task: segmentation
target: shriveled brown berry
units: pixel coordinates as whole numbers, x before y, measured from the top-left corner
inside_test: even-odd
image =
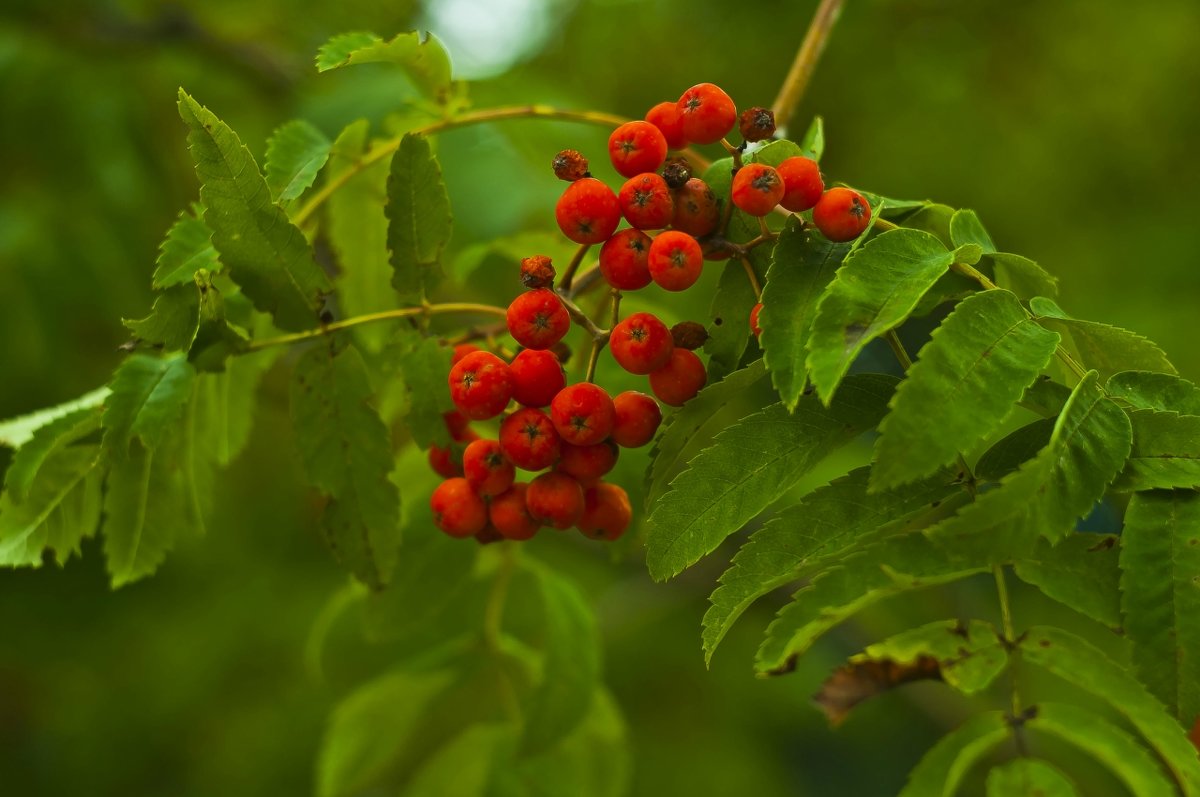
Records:
[[[556,176],[563,181],[573,182],[589,175],[589,165],[587,160],[579,151],[568,149],[559,152],[553,159],[553,169]]]
[[[709,337],[705,327],[700,323],[692,321],[684,321],[676,324],[670,330],[675,347],[690,350],[694,350],[702,347]]]
[[[552,264],[551,258],[543,255],[535,255],[530,257],[523,258],[521,262],[521,281],[523,286],[530,289],[545,288],[551,287],[557,272]]]
[[[773,112],[769,109],[758,107],[752,107],[742,112],[740,119],[740,132],[744,140],[748,142],[755,142],[771,138],[776,130],[775,117]]]
[[[667,160],[661,171],[663,178],[671,189],[678,189],[683,187],[691,177],[691,167],[688,161],[683,158],[673,158]]]

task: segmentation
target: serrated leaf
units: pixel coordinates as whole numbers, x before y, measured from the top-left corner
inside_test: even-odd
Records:
[[[993,768],[989,772],[986,783],[987,797],[1077,797],[1078,793],[1073,783],[1057,769],[1045,761],[1029,758],[1021,758]]]
[[[969,771],[995,748],[1008,738],[1010,730],[1003,713],[997,710],[976,715],[938,741],[924,756],[911,773],[899,797],[950,797],[956,793],[960,784]]]
[[[271,191],[272,201],[284,203],[301,196],[312,184],[328,158],[332,144],[324,134],[310,123],[300,119],[288,121],[276,129],[268,140],[264,170],[266,182]]]
[[[849,255],[819,301],[808,344],[807,365],[811,379],[822,399],[829,402],[846,372],[866,344],[902,322],[929,288],[957,260],[972,262],[978,259],[978,249],[973,244],[950,252],[932,234],[901,228],[877,236]]]
[[[1090,754],[1095,760],[1110,769],[1128,788],[1133,797],[1157,797],[1178,793],[1174,785],[1148,751],[1131,735],[1105,718],[1091,711],[1075,706],[1053,703],[1039,703],[1032,717],[1026,720],[1026,726],[1032,730],[1055,736]]]
[[[385,210],[388,221],[387,241],[393,270],[392,285],[405,300],[418,301],[437,282],[441,274],[441,252],[451,236],[452,222],[449,200],[439,164],[426,137],[411,133],[405,135],[392,159],[387,184],[388,203]]]
[[[176,285],[167,289],[156,298],[150,316],[139,320],[124,319],[122,323],[140,340],[168,351],[188,351],[196,335],[199,322],[200,306],[199,294],[194,283]]]
[[[1028,303],[1038,323],[1063,335],[1064,341],[1086,368],[1097,370],[1102,380],[1106,380],[1118,372],[1130,370],[1145,370],[1175,374],[1176,370],[1159,347],[1148,339],[1124,329],[1096,322],[1072,319],[1050,299],[1036,296]]]
[[[85,407],[56,418],[34,430],[30,439],[15,452],[4,476],[4,488],[10,498],[19,503],[25,500],[39,471],[49,457],[62,448],[96,431],[100,424],[100,410],[95,407]]]
[[[1181,727],[1166,710],[1127,669],[1110,659],[1105,653],[1082,638],[1061,629],[1049,627],[1035,627],[1028,630],[1018,644],[1024,660],[1043,668],[1106,701],[1136,728],[1167,765],[1186,797],[1200,796],[1200,759]]]
[[[414,440],[422,449],[436,444],[444,446],[450,444],[450,436],[442,417],[443,413],[455,409],[447,391],[440,388],[448,383],[452,350],[432,338],[424,337],[414,330],[401,329],[397,331],[387,357],[403,381],[409,397],[407,426]]]
[[[100,491],[98,478],[94,477],[99,457],[99,447],[95,445],[71,445],[51,450],[40,464],[19,501],[10,489],[0,496],[0,567],[40,566],[44,549],[50,548],[59,564],[63,564],[73,551],[77,551],[82,538],[93,535],[99,522]]]
[[[823,120],[821,116],[815,116],[810,124],[803,137],[797,142],[804,156],[819,162],[823,154],[825,143]]]
[[[1060,337],[1032,322],[1016,297],[1007,291],[992,289],[964,299],[934,332],[899,386],[880,428],[872,474],[872,489],[887,489],[920,478],[951,462],[994,431],[1053,356]],[[930,407],[939,407],[935,423],[929,417]]]
[[[1112,398],[1123,400],[1137,409],[1177,412],[1183,415],[1200,415],[1200,388],[1191,382],[1174,375],[1144,371],[1125,371],[1114,375],[1106,384],[1106,391]]]
[[[1157,489],[1190,488],[1200,486],[1200,416],[1144,409],[1131,411],[1128,415],[1132,428],[1132,448],[1126,467],[1113,488],[1124,491],[1135,491]]]
[[[154,449],[182,417],[183,409],[191,395],[196,371],[182,354],[163,358],[134,354],[127,358],[116,371],[110,384],[111,394],[107,400],[102,422],[104,430],[104,449],[118,459],[125,455],[132,440],[137,437],[148,449]]]
[[[1055,426],[1056,417],[1040,419],[1017,429],[1007,435],[986,451],[977,462],[974,470],[977,479],[981,481],[998,481],[1035,456],[1049,443]]]
[[[57,405],[0,422],[0,445],[15,449],[22,447],[31,439],[37,430],[59,418],[81,409],[100,407],[112,393],[107,385],[96,389],[76,399]]]
[[[755,666],[760,675],[778,674],[790,671],[794,659],[805,652],[822,635],[862,609],[893,596],[918,589],[953,582],[985,569],[985,563],[947,555],[919,534],[908,534],[877,542],[848,557],[840,564],[826,568],[792,596],[792,601],[781,608],[767,630],[766,637],[758,649]]]
[[[205,206],[204,221],[213,232],[212,242],[228,272],[258,310],[271,314],[279,329],[302,330],[314,326],[326,293],[332,290],[328,279],[315,261],[313,251],[298,228],[289,221],[283,209],[271,202],[270,191],[251,154],[227,125],[181,90],[178,111],[189,128],[188,141],[201,185],[200,195]]]
[[[990,624],[977,620],[965,623],[948,619],[912,629],[870,646],[863,653],[853,656],[827,679],[814,697],[814,701],[833,725],[840,724],[854,707],[868,699],[905,683],[917,680],[941,680],[963,694],[973,694],[987,688],[1008,665],[1008,653],[1001,638]]]
[[[1113,629],[1117,629],[1121,626],[1118,555],[1115,536],[1075,532],[1053,546],[1041,539],[1028,557],[1014,561],[1014,571],[1021,580],[1036,587],[1049,597]]]
[[[807,383],[806,360],[808,356],[807,343],[810,336],[818,302],[849,251],[849,245],[830,242],[822,236],[813,235],[798,219],[792,219],[781,233],[775,246],[762,297],[763,306],[759,318],[764,359],[780,397],[789,409],[794,408]]]
[[[1124,631],[1132,643],[1132,657],[1141,681],[1172,710],[1181,723],[1189,727],[1200,715],[1200,542],[1200,494],[1190,490],[1138,492],[1130,500],[1120,541],[1120,606],[1125,619]]]
[[[1093,371],[1079,382],[1056,422],[1049,444],[1033,458],[1001,480],[997,488],[983,493],[956,515],[931,529],[930,536],[952,547],[967,546],[989,550],[1000,558],[1019,556],[1032,548],[1039,534],[1054,542],[1069,534],[1077,519],[1087,514],[1122,468],[1130,450],[1130,426],[1124,412],[1104,396]]]
[[[710,305],[710,322],[707,328],[708,335],[703,351],[709,355],[708,373],[710,378],[719,378],[737,369],[748,344],[750,336],[749,315],[757,300],[742,263],[734,258],[725,263]]]
[[[797,156],[806,156],[801,145],[785,138],[769,142],[749,155],[745,160],[756,163],[760,163],[771,166],[776,167],[786,159]]]
[[[336,558],[362,582],[375,590],[383,587],[388,581],[396,559],[400,539],[398,491],[388,477],[392,467],[389,432],[369,402],[372,393],[364,363],[357,350],[350,346],[335,354],[330,346],[319,345],[307,351],[295,365],[291,390],[292,417],[298,446],[310,482],[331,499],[323,519],[326,539]]]
[[[910,528],[907,522],[913,515],[937,506],[948,496],[962,489],[948,477],[932,478],[902,490],[869,495],[867,491],[870,469],[864,466],[808,494],[797,504],[782,510],[752,535],[735,556],[710,598],[711,605],[704,617],[703,645],[707,663],[730,627],[754,601],[773,590],[797,580],[806,572],[810,572],[898,531],[898,527]]]
[[[196,404],[196,435],[217,465],[227,466],[241,453],[248,441],[258,401],[257,390],[263,374],[278,357],[278,350],[265,349],[231,359],[224,371],[219,373],[202,373],[197,378],[193,400]]]
[[[170,229],[161,245],[153,278],[153,289],[162,290],[175,286],[192,284],[195,273],[203,269],[216,274],[222,267],[216,250],[212,243],[212,232],[200,217],[204,211],[203,206],[197,203],[189,210],[183,211]]]
[[[954,212],[950,220],[949,227],[950,238],[954,246],[962,246],[968,244],[976,244],[984,255],[996,252],[996,247],[974,210],[961,209]]]
[[[683,463],[683,455],[689,445],[722,410],[752,391],[765,377],[766,373],[763,361],[757,360],[744,368],[730,373],[725,378],[707,385],[682,407],[667,415],[651,452],[651,463],[647,471],[646,506],[648,512],[666,490],[669,482]]]
[[[450,58],[441,42],[433,34],[412,31],[399,34],[387,41],[372,33],[360,32],[341,34],[332,38],[319,49],[316,59],[317,71],[322,72],[350,65],[381,62],[391,63],[401,67],[419,89],[441,105],[447,101],[452,87]]]
[[[991,266],[995,281],[1000,287],[1011,291],[1023,300],[1028,300],[1038,296],[1056,296],[1058,291],[1058,280],[1034,261],[1019,255],[1007,253],[992,252],[985,253],[981,260],[982,264]]]
[[[648,518],[647,565],[656,581],[673,577],[711,551],[772,502],[828,454],[877,424],[896,381],[891,377],[865,373],[848,379],[839,400],[826,408],[814,396],[804,397],[792,414],[780,403],[748,416],[718,435],[712,446],[702,451],[672,483],[671,488],[659,501]]]

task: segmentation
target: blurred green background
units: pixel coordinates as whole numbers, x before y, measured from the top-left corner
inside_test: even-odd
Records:
[[[432,29],[446,42],[477,106],[537,102],[635,115],[699,81],[717,81],[743,106],[770,103],[816,4],[810,0],[716,4],[598,0],[395,2],[280,0],[159,3],[8,0],[0,18],[0,418],[72,398],[106,381],[127,335],[118,320],[147,314],[155,249],[177,212],[198,193],[174,99],[181,85],[233,127],[259,158],[273,126],[302,115],[331,136],[356,117],[381,123],[405,87],[388,69],[370,67],[317,77],[310,58],[326,37],[347,30]],[[1187,378],[1200,378],[1200,351],[1194,345],[1200,289],[1200,4],[1187,0],[1132,5],[1111,0],[1016,1],[850,0],[795,123],[823,114],[829,141],[822,167],[830,177],[891,196],[930,199],[976,209],[1001,249],[1033,257],[1061,278],[1061,306],[1077,316],[1129,327],[1159,342]],[[314,754],[329,710],[366,671],[353,634],[335,635],[325,678],[304,659],[315,617],[345,580],[319,543],[288,430],[286,368],[276,368],[264,383],[252,444],[220,484],[219,514],[205,539],[184,542],[153,579],[110,593],[96,541],[65,568],[0,573],[0,790],[13,795],[245,795],[310,793]],[[922,595],[869,613],[822,644],[790,677],[761,682],[750,675],[751,654],[780,596],[747,614],[706,671],[699,651],[699,622],[721,562],[708,562],[669,585],[652,585],[636,555],[614,565],[600,548],[572,539],[546,540],[535,552],[572,574],[594,599],[605,638],[606,677],[626,716],[633,757],[632,794],[889,794],[934,739],[973,709],[935,686],[910,687],[866,705],[840,729],[830,732],[807,698],[841,657],[907,623],[993,610],[989,583]],[[455,250],[519,229],[552,229],[551,206],[560,188],[547,169],[551,155],[565,146],[602,154],[605,132],[575,125],[524,122],[452,132],[437,142],[455,211]],[[715,268],[685,299],[648,294],[643,301],[674,319],[704,318]],[[1069,613],[1018,589],[1016,616],[1080,625]],[[506,302],[512,274],[498,265],[482,272],[471,291]],[[626,482],[635,481],[645,461],[629,455],[621,464]]]

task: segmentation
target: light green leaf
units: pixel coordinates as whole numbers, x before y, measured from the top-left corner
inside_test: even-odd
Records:
[[[1058,291],[1058,280],[1034,261],[1016,254],[993,252],[984,254],[980,262],[986,266],[990,264],[994,273],[995,281],[1000,287],[1011,291],[1023,300],[1028,300],[1038,296],[1056,296]]]
[[[15,452],[4,476],[4,487],[10,498],[19,503],[25,500],[39,471],[48,458],[57,451],[99,430],[101,412],[95,407],[85,407],[59,417],[36,429],[29,440]]]
[[[1166,710],[1126,668],[1110,659],[1105,653],[1085,640],[1061,629],[1049,627],[1035,627],[1028,630],[1019,643],[1024,660],[1041,667],[1106,701],[1136,728],[1167,765],[1186,797],[1200,796],[1200,759],[1181,727]]]
[[[123,319],[122,323],[141,341],[160,347],[167,351],[187,351],[195,338],[199,322],[200,308],[199,294],[194,283],[176,285],[159,294],[154,303],[151,315],[141,320]]]
[[[59,418],[81,409],[100,407],[112,393],[108,386],[102,386],[76,399],[64,403],[0,422],[0,445],[15,449],[24,446],[33,436],[38,429]]]
[[[270,192],[251,154],[227,125],[181,90],[178,110],[190,129],[188,141],[201,185],[201,198],[205,206],[204,221],[213,232],[212,242],[229,274],[259,310],[271,314],[278,328],[300,331],[316,325],[317,315],[331,287],[300,230],[289,221],[283,209],[271,202]]]
[[[1074,528],[1076,520],[1089,512],[1124,465],[1130,449],[1130,427],[1124,412],[1104,396],[1092,371],[1079,383],[1055,424],[1050,442],[1038,455],[1001,480],[998,488],[983,493],[955,516],[932,528],[930,536],[954,548],[964,545],[988,550],[999,559],[1018,557],[1031,550],[1039,534],[1056,543]]]
[[[196,372],[182,354],[161,358],[136,353],[128,357],[115,373],[110,384],[112,394],[107,400],[102,422],[104,429],[104,446],[107,452],[119,459],[125,455],[133,438],[139,438],[148,449],[153,449],[182,417],[183,409],[191,395]]]
[[[304,354],[295,366],[291,390],[292,417],[298,445],[310,482],[330,498],[323,520],[327,542],[337,559],[369,588],[380,589],[388,582],[400,542],[398,491],[389,479],[392,463],[389,432],[369,402],[372,392],[362,358],[352,346],[335,354],[331,346],[317,345]]]
[[[1189,488],[1200,486],[1200,416],[1148,410],[1129,411],[1128,416],[1132,426],[1132,448],[1126,468],[1114,486],[1117,490],[1132,491],[1156,489]]]
[[[444,446],[450,444],[450,436],[442,417],[443,413],[454,409],[448,390],[441,387],[448,384],[452,350],[432,338],[422,336],[415,330],[399,329],[388,352],[389,361],[394,364],[393,372],[398,374],[403,381],[409,396],[408,427],[413,439],[423,449],[435,444]]]
[[[392,285],[405,300],[418,301],[434,285],[441,275],[441,253],[451,235],[452,221],[448,196],[439,164],[426,138],[415,134],[406,134],[392,159],[387,184],[388,202],[385,211],[388,221],[387,241],[393,270]]]
[[[774,248],[772,261],[762,295],[763,308],[759,318],[764,359],[780,397],[789,409],[794,409],[807,383],[806,359],[808,355],[807,345],[811,332],[818,301],[829,285],[850,248],[848,244],[830,243],[824,236],[814,235],[796,219],[792,219],[783,230]]]
[[[901,228],[877,236],[849,255],[819,302],[808,344],[809,353],[807,363],[811,379],[823,400],[828,403],[851,364],[868,343],[901,323],[913,309],[920,298],[955,261],[973,263],[979,259],[978,247],[971,245],[950,252],[932,234]]]
[[[992,290],[964,299],[932,335],[891,400],[891,410],[879,426],[881,435],[876,444],[871,488],[886,489],[920,478],[956,460],[960,452],[969,450],[996,429],[1053,356],[1060,337],[1032,322],[1016,297],[1005,290]],[[931,422],[930,409],[938,408],[936,422]]]
[[[802,146],[792,141],[785,139],[780,139],[769,142],[746,157],[747,161],[776,167],[786,159],[797,156],[806,156]]]
[[[1085,367],[1099,371],[1102,380],[1106,380],[1118,372],[1129,370],[1145,370],[1175,374],[1176,370],[1159,347],[1148,339],[1127,330],[1095,322],[1074,319],[1070,317],[1049,298],[1036,297],[1030,300],[1030,308],[1038,323],[1063,335],[1064,341]]]
[[[989,772],[987,780],[987,797],[1076,797],[1078,793],[1073,783],[1055,767],[1041,760],[1029,758],[1021,758],[993,768]]]
[[[1057,737],[1088,753],[1098,762],[1110,769],[1128,788],[1135,797],[1160,797],[1179,793],[1152,756],[1132,735],[1103,717],[1080,707],[1054,703],[1041,703],[1036,706],[1036,714],[1025,722],[1030,729]]]
[[[711,605],[704,617],[703,645],[707,662],[730,627],[754,601],[773,590],[799,579],[802,574],[816,570],[888,535],[911,529],[910,518],[941,504],[944,498],[962,489],[948,477],[932,478],[902,490],[867,495],[870,468],[862,467],[808,494],[797,504],[782,510],[749,538],[735,556],[710,598]]]
[[[275,202],[285,203],[302,195],[311,186],[329,156],[332,142],[319,130],[304,120],[297,119],[287,122],[276,129],[268,141],[264,171],[267,185]]]
[[[1041,539],[1028,557],[1014,561],[1014,571],[1020,579],[1036,587],[1049,597],[1113,629],[1121,627],[1118,555],[1115,536],[1089,533],[1073,533],[1053,546]]]
[[[212,244],[212,232],[200,217],[204,211],[203,206],[196,202],[190,210],[183,211],[168,233],[161,245],[153,280],[153,287],[159,291],[173,286],[191,284],[196,273],[202,269],[216,274],[222,267],[216,250]]]
[[[447,103],[452,86],[450,58],[441,42],[432,34],[413,31],[399,34],[387,42],[373,33],[361,32],[348,33],[335,36],[319,49],[316,59],[316,65],[319,72],[356,64],[379,62],[391,63],[401,67],[423,93],[440,104]]]
[[[900,797],[952,797],[965,776],[996,747],[1008,738],[1010,730],[1002,712],[993,711],[976,715],[938,741],[926,754],[910,774],[906,785],[900,793]]]
[[[819,162],[823,154],[825,143],[823,120],[821,116],[815,116],[803,136],[798,143],[804,156]]]
[[[513,746],[516,735],[514,727],[506,724],[483,723],[470,726],[424,760],[402,793],[408,797],[483,797],[490,793],[489,785],[493,777],[493,771]]]
[[[1054,381],[1049,375],[1044,375],[1025,392],[1021,402],[1021,406],[1047,418],[1057,417],[1061,412],[1073,390],[1062,383]]]
[[[768,506],[828,454],[878,423],[896,381],[891,377],[865,373],[848,379],[839,400],[826,408],[813,396],[804,397],[791,415],[781,403],[747,417],[715,437],[713,445],[701,452],[671,484],[671,488],[658,502],[648,519],[647,564],[656,581],[671,578],[717,547],[727,537]]]
[[[1135,408],[1178,413],[1182,415],[1200,415],[1200,388],[1191,382],[1174,375],[1144,371],[1125,371],[1114,375],[1106,384],[1106,391],[1112,398],[1125,401]]]
[[[263,375],[279,356],[278,350],[264,349],[231,359],[222,373],[202,373],[197,377],[193,401],[196,405],[196,434],[204,449],[208,451],[216,464],[226,466],[233,462],[246,446],[258,403],[257,389]]]
[[[58,563],[63,564],[72,552],[77,552],[82,539],[95,533],[100,517],[100,482],[95,470],[99,459],[99,447],[95,445],[69,445],[55,448],[44,458],[20,500],[10,490],[0,496],[0,567],[40,566],[44,548],[52,550]]]
[[[1190,490],[1158,491],[1136,493],[1130,500],[1120,541],[1120,607],[1125,617],[1124,630],[1132,645],[1132,657],[1141,681],[1188,727],[1200,717],[1200,494]]]
[[[1038,454],[1050,441],[1057,417],[1049,417],[1040,419],[1015,430],[996,443],[981,456],[974,469],[976,478],[981,481],[998,481],[1024,463]]]
[[[968,244],[976,244],[984,255],[996,252],[996,248],[989,235],[973,210],[960,209],[954,212],[950,220],[949,229],[950,238],[954,246],[962,246]]]

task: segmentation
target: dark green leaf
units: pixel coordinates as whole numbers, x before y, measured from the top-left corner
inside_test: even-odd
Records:
[[[373,641],[389,641],[403,639],[438,622],[444,611],[457,601],[470,582],[477,551],[477,546],[465,545],[429,526],[423,527],[414,524],[404,536],[401,556],[388,589],[368,594],[366,611],[366,624]]]
[[[1023,300],[1028,300],[1038,296],[1057,296],[1058,286],[1057,279],[1046,271],[1037,263],[1027,258],[1014,254],[993,252],[985,254],[981,260],[981,264],[990,265],[994,272],[996,282],[1000,287],[1011,291]]]
[[[710,322],[707,328],[708,336],[703,348],[710,358],[708,368],[709,378],[718,379],[737,369],[748,344],[750,336],[749,316],[757,300],[742,263],[732,257],[724,266],[710,308]]]
[[[980,247],[982,254],[990,254],[996,252],[996,248],[989,235],[973,210],[960,209],[954,212],[950,220],[949,229],[950,238],[954,246],[962,246],[968,244],[975,244]]]
[[[1191,382],[1174,375],[1144,371],[1126,371],[1114,375],[1107,383],[1106,390],[1111,397],[1127,402],[1135,408],[1179,413],[1183,415],[1200,415],[1200,388]]]
[[[204,211],[203,206],[197,203],[189,210],[181,212],[179,218],[169,230],[166,238],[161,245],[153,280],[153,287],[158,291],[177,285],[188,285],[192,283],[195,274],[202,269],[215,273],[221,270],[217,252],[212,243],[212,232],[200,217]]]
[[[1065,344],[1074,352],[1085,367],[1099,371],[1102,380],[1106,380],[1117,372],[1129,370],[1145,370],[1175,374],[1176,370],[1159,347],[1148,339],[1127,330],[1095,322],[1072,319],[1051,300],[1044,297],[1036,297],[1029,301],[1031,310],[1040,324],[1063,335]]]
[[[176,285],[159,294],[154,303],[151,315],[141,320],[123,320],[123,324],[140,340],[168,351],[188,351],[196,335],[199,322],[200,306],[199,294],[194,283]]]
[[[271,202],[270,192],[252,156],[231,128],[181,90],[178,110],[190,129],[188,141],[201,183],[201,197],[205,206],[204,221],[213,232],[212,241],[230,275],[260,311],[271,314],[277,326],[286,330],[301,330],[314,326],[325,294],[332,288],[302,233],[289,221],[283,209]]]
[[[406,134],[392,159],[387,184],[388,203],[385,210],[388,221],[387,241],[393,270],[392,285],[405,300],[419,301],[441,276],[441,253],[451,235],[452,221],[448,196],[439,164],[426,138],[420,135]]]
[[[117,370],[110,384],[112,392],[106,403],[103,419],[105,450],[118,458],[124,456],[135,436],[149,449],[154,449],[182,416],[183,409],[192,393],[195,371],[182,354],[161,358],[134,353]]]
[[[974,470],[977,478],[982,481],[998,481],[1022,464],[1031,459],[1049,443],[1055,426],[1056,417],[1040,419],[1015,430],[996,443],[984,453],[978,461]]]
[[[945,736],[929,750],[910,774],[906,786],[900,793],[900,797],[951,797],[970,770],[1009,736],[1010,730],[1002,712],[993,711],[974,716],[959,727]]]
[[[265,349],[231,359],[223,372],[200,374],[196,381],[193,401],[196,406],[195,430],[200,443],[211,455],[216,464],[226,467],[239,455],[247,443],[258,402],[257,389],[263,374],[278,357],[278,350]]]
[[[987,781],[987,797],[1076,797],[1078,793],[1071,781],[1055,767],[1041,760],[1029,758],[1021,758],[989,770]]]
[[[1115,485],[1115,489],[1130,491],[1157,489],[1190,488],[1200,486],[1200,416],[1150,410],[1135,410],[1127,414],[1133,429],[1132,448],[1126,468]]]
[[[96,469],[99,458],[99,447],[95,445],[75,445],[55,448],[44,458],[20,500],[10,490],[0,496],[0,567],[40,566],[44,548],[52,550],[58,563],[63,564],[72,552],[77,552],[82,539],[95,533],[100,517],[100,479]]]
[[[865,373],[849,378],[839,399],[827,408],[813,396],[804,397],[791,415],[781,403],[747,417],[715,437],[713,446],[702,451],[674,481],[650,514],[646,560],[651,574],[657,581],[672,577],[717,547],[727,537],[768,506],[829,453],[878,423],[896,381],[891,377]]]
[[[412,31],[399,34],[387,42],[374,34],[365,32],[346,33],[334,37],[321,47],[316,58],[316,65],[319,72],[355,64],[378,62],[390,63],[401,67],[419,89],[434,101],[445,104],[452,86],[450,58],[441,42],[431,34]]]
[[[1041,539],[1028,557],[1014,562],[1014,571],[1019,578],[1036,587],[1049,597],[1113,629],[1120,628],[1120,595],[1118,585],[1120,573],[1117,560],[1116,536],[1074,532],[1053,546]]]
[[[297,119],[288,122],[276,129],[268,141],[264,172],[266,181],[274,201],[284,203],[301,196],[312,184],[329,156],[331,143],[322,132],[304,120]]]
[[[452,350],[432,338],[424,337],[414,330],[402,329],[395,334],[393,345],[389,350],[389,359],[408,390],[408,427],[413,438],[421,448],[436,444],[444,446],[450,443],[449,433],[441,415],[455,408],[447,390],[442,387],[448,384]]]

